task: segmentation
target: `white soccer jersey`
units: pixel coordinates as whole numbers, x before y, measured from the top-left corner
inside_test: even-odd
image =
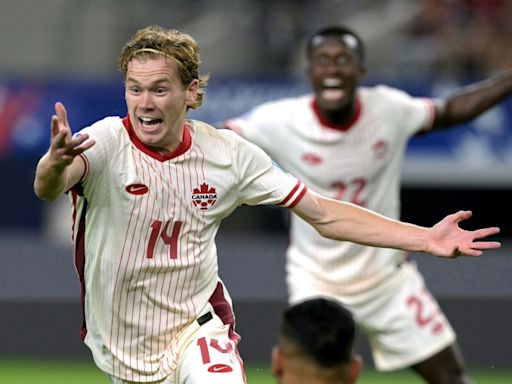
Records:
[[[177,365],[176,347],[182,331],[206,306],[219,283],[216,247],[214,240],[221,221],[240,205],[275,204],[290,208],[296,204],[306,191],[305,185],[276,167],[262,150],[228,130],[219,130],[198,121],[187,121],[182,143],[170,156],[163,156],[150,150],[135,137],[128,118],[108,117],[81,131],[88,133],[97,143],[83,154],[87,169],[81,183],[73,188],[74,217],[73,234],[77,269],[81,279],[85,318],[82,336],[92,352],[96,364],[107,373],[129,381],[155,381],[173,373]]]
[[[371,88],[360,87],[357,98],[357,111],[353,120],[344,127],[332,127],[321,118],[313,94],[265,103],[242,116],[225,122],[225,126],[237,132],[263,149],[287,171],[298,177],[312,189],[326,196],[355,203],[395,219],[399,219],[399,207],[400,177],[404,153],[408,139],[419,131],[431,128],[435,110],[432,101],[428,99],[413,98],[399,90],[384,86]],[[297,296],[293,289],[294,283],[301,288],[301,292],[321,292],[338,296],[354,295],[371,288],[391,275],[406,256],[402,251],[361,246],[353,243],[335,241],[321,237],[314,228],[293,214],[291,220],[290,244],[287,251],[287,278],[291,302],[306,298]]]

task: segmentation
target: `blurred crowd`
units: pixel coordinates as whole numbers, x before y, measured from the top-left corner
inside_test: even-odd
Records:
[[[508,0],[417,0],[417,9],[413,17],[406,23],[401,32],[400,55],[399,59],[401,69],[407,72],[412,72],[408,68],[414,68],[414,72],[434,77],[442,75],[453,78],[464,79],[481,78],[493,71],[512,67],[512,22],[512,1]]]
[[[96,77],[116,73],[114,65],[119,48],[134,31],[142,26],[155,23],[185,31],[195,37],[202,47],[203,69],[216,75],[241,75],[268,74],[282,76],[284,72],[303,76],[304,62],[304,43],[308,36],[318,29],[330,24],[346,24],[361,34],[368,47],[369,74],[382,78],[410,76],[449,77],[481,77],[490,71],[512,66],[512,49],[509,43],[512,32],[512,0],[219,0],[214,2],[177,0],[170,2],[159,0],[115,0],[70,2],[65,0],[41,0],[36,3],[30,1],[4,2],[0,5],[0,50],[10,53],[0,61],[1,76],[52,75],[60,77],[64,74]]]
[[[378,0],[350,1],[325,0],[315,1],[306,0],[298,1],[285,0],[281,2],[257,1],[252,13],[256,16],[252,30],[253,48],[258,51],[257,57],[266,59],[256,67],[266,73],[282,73],[286,71],[302,76],[305,62],[304,53],[304,44],[307,37],[319,28],[329,24],[346,24],[361,35],[367,46],[368,53],[369,75],[378,79],[417,80],[451,80],[458,83],[487,77],[492,72],[512,66],[512,0]]]

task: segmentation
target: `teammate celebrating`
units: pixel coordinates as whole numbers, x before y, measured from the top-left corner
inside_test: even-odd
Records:
[[[459,228],[458,223],[470,217],[471,212],[463,211],[448,216],[430,229],[390,219],[355,205],[325,198],[310,190],[300,181],[278,168],[262,150],[230,131],[220,131],[202,122],[186,119],[187,109],[201,106],[207,79],[199,73],[199,48],[192,37],[179,31],[150,26],[137,32],[121,51],[118,64],[124,75],[126,100],[128,115],[124,118],[113,116],[102,119],[72,136],[65,108],[60,102],[55,105],[56,114],[51,118],[51,141],[49,149],[37,165],[34,186],[37,197],[52,201],[68,191],[74,207],[73,235],[76,264],[81,283],[84,314],[82,337],[91,350],[95,363],[112,378],[112,383],[244,383],[245,377],[237,348],[238,336],[235,332],[231,299],[218,275],[215,237],[221,221],[241,205],[273,204],[289,208],[327,237],[370,245],[428,252],[438,256],[455,257],[460,255],[479,256],[486,249],[499,248],[499,242],[477,240],[499,232],[498,227],[467,231]]]
[[[357,85],[366,71],[364,45],[357,34],[345,27],[328,27],[314,34],[307,43],[308,75],[314,94],[268,102],[239,117],[226,121],[224,125],[261,147],[282,167],[325,196],[363,206],[391,218],[398,219],[401,168],[407,142],[416,133],[454,125],[474,118],[507,97],[512,92],[512,70],[502,73],[488,80],[463,88],[444,100],[414,98],[402,91],[387,86],[363,87]],[[395,370],[411,366],[430,383],[462,383],[468,381],[463,360],[457,348],[455,334],[413,263],[408,262],[406,253],[397,249],[378,249],[347,242],[339,242],[324,238],[305,222],[292,216],[286,269],[290,303],[294,303],[312,296],[325,295],[338,299],[352,310],[357,321],[369,338],[376,367],[381,370]]]

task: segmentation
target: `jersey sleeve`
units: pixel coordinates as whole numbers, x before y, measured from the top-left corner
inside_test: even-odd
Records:
[[[275,102],[268,102],[256,107],[242,115],[228,120],[222,123],[223,127],[231,130],[258,146],[271,155],[279,151],[281,143],[280,137],[284,127],[283,122],[286,111],[283,107],[282,102],[279,101]]]
[[[119,129],[120,119],[116,117],[109,117],[96,122],[90,126],[84,128],[74,135],[89,134],[90,138],[95,141],[96,144],[80,155],[85,160],[86,168],[86,172],[82,178],[82,182],[86,182],[91,179],[96,177],[101,174],[112,157],[119,142],[116,138],[115,132]]]
[[[411,136],[421,131],[426,131],[431,130],[435,115],[435,108],[433,100],[429,98],[419,97],[414,97],[403,91],[385,86],[381,86],[377,88],[385,95],[381,95],[381,99],[387,100],[392,111],[395,116],[395,121],[397,126],[402,126],[407,135]]]
[[[234,145],[233,149],[235,154],[239,184],[239,188],[240,204],[253,205],[278,205],[288,208],[292,208],[299,202],[308,189],[304,183],[283,170],[273,162],[269,156],[260,148],[254,144],[240,137],[234,139]]]

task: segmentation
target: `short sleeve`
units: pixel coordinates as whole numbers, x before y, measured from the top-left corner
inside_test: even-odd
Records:
[[[380,85],[377,89],[380,99],[385,101],[394,115],[396,125],[403,127],[406,133],[411,136],[421,131],[426,131],[431,129],[435,115],[435,107],[432,99],[421,97],[414,97],[403,91],[398,89]]]
[[[254,144],[240,137],[234,139],[235,143],[234,149],[237,162],[237,170],[239,181],[239,185],[240,203],[250,205],[279,205],[284,207],[291,208],[297,204],[305,193],[307,189],[305,184],[276,165],[264,151]]]
[[[110,162],[116,151],[116,149],[119,145],[119,139],[117,133],[122,127],[122,123],[120,119],[116,117],[108,117],[96,122],[90,126],[84,128],[74,135],[78,135],[87,133],[91,139],[95,141],[95,144],[81,155],[85,161],[87,170],[83,178],[83,181],[93,178],[102,173],[104,169]]]
[[[238,134],[258,146],[271,155],[279,152],[282,141],[286,135],[287,113],[286,102],[282,101],[268,102],[254,108],[242,115],[232,119],[226,120],[222,125]]]

